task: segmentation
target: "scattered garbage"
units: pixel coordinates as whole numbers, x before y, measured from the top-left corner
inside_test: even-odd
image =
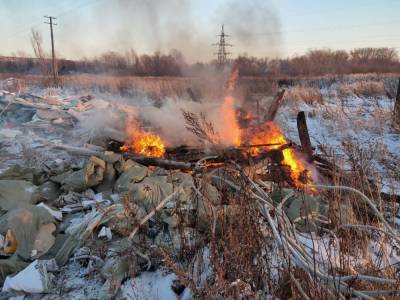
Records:
[[[109,227],[103,226],[100,231],[98,235],[98,237],[105,237],[109,240],[113,239],[112,238],[112,233],[110,228]]]
[[[30,264],[23,270],[14,276],[9,276],[5,279],[2,290],[4,293],[11,290],[16,291],[22,291],[28,293],[47,293],[52,291],[53,285],[53,276],[50,272],[57,271],[58,267],[54,259],[49,260],[36,260]]]

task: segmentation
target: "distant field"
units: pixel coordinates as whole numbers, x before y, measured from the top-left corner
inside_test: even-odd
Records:
[[[59,77],[59,85],[72,91],[92,93],[92,92],[118,94],[124,97],[132,97],[139,94],[144,94],[155,99],[161,99],[164,97],[183,97],[188,95],[188,89],[192,90],[194,96],[200,99],[203,97],[218,97],[222,96],[227,75],[212,76],[206,77],[150,77],[128,76],[99,75],[91,74],[80,74],[78,75],[64,75]],[[395,73],[381,74],[371,73],[369,74],[334,75],[304,77],[287,77],[283,78],[261,77],[240,77],[236,93],[239,98],[246,98],[255,94],[260,94],[268,96],[274,95],[279,87],[283,88],[296,86],[309,89],[305,93],[313,93],[312,88],[319,89],[328,88],[333,84],[341,86],[344,93],[350,89],[356,92],[356,89],[363,89],[372,88],[383,95],[389,95],[393,97],[395,90],[395,84],[400,75]],[[53,85],[52,78],[47,76],[0,73],[0,79],[15,78],[19,80],[21,86],[51,87]],[[347,89],[343,87],[348,85],[353,85]],[[364,83],[368,81],[368,86]],[[305,91],[297,91],[300,93]],[[364,84],[357,84],[361,82]]]

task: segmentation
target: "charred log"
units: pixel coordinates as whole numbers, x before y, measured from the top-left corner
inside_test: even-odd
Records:
[[[129,159],[146,166],[157,166],[168,170],[173,169],[187,170],[191,170],[193,166],[191,163],[185,162],[181,162],[172,160],[156,158],[152,157],[138,156],[133,154],[127,153],[123,153],[123,157]]]
[[[306,155],[307,159],[307,161],[311,163],[313,160],[313,152],[311,144],[310,138],[306,121],[306,117],[304,111],[300,111],[297,116],[297,127],[302,149],[302,152]]]

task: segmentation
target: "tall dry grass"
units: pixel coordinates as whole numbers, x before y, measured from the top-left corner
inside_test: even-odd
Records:
[[[386,95],[386,91],[385,86],[383,82],[371,81],[366,81],[362,80],[354,83],[343,84],[339,85],[337,90],[339,95],[342,97],[351,96],[355,95],[361,97],[377,97]]]
[[[311,105],[314,104],[323,104],[324,100],[320,90],[319,88],[311,87],[298,86],[294,86],[288,90],[284,98],[288,101],[300,102],[304,102]]]

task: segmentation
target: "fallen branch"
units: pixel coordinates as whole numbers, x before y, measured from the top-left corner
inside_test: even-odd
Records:
[[[139,156],[128,153],[123,153],[124,157],[132,160],[140,164],[147,166],[149,165],[156,166],[166,169],[172,169],[189,170],[193,167],[191,163],[177,161],[152,157]]]
[[[124,158],[130,159],[134,161],[143,165],[150,166],[148,165],[156,166],[167,169],[172,169],[189,170],[193,167],[191,163],[175,161],[171,160],[156,158],[152,157],[138,156],[133,154],[127,153],[123,153]],[[81,147],[76,147],[64,145],[53,145],[53,148],[56,149],[64,150],[71,154],[83,156],[95,156],[100,158],[104,160],[105,156],[103,152],[98,151]]]
[[[307,185],[307,187],[319,188],[330,189],[338,189],[345,190],[353,192],[357,194],[367,203],[378,218],[383,224],[390,234],[400,246],[400,240],[397,236],[395,231],[394,230],[389,224],[381,213],[376,206],[368,197],[358,190],[351,187],[345,186],[339,186],[319,185]]]
[[[53,145],[54,150],[55,149],[64,150],[69,153],[72,154],[80,156],[95,156],[100,158],[103,159],[105,158],[104,153],[99,151],[93,150],[88,148],[78,147],[71,146],[58,144],[59,145]]]

